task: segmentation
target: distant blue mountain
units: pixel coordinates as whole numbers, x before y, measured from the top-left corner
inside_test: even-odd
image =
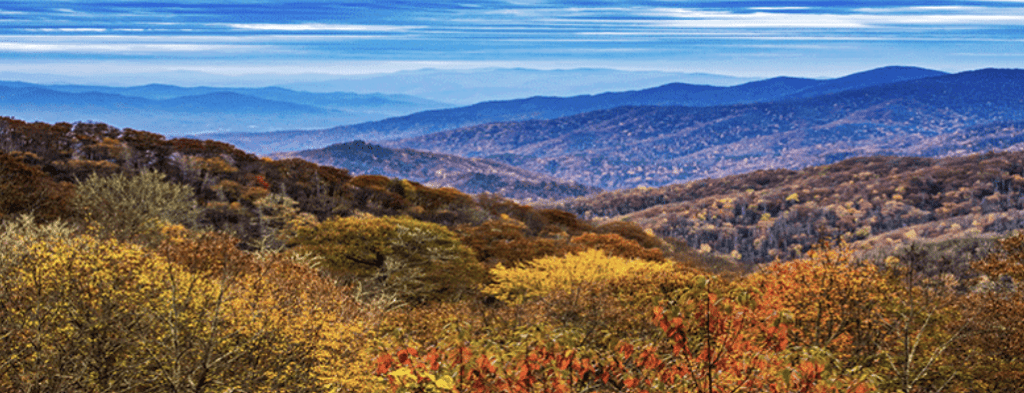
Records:
[[[429,109],[444,108],[447,104],[405,95],[338,93],[309,93],[274,87],[253,89],[235,88],[197,87],[189,88],[157,84],[132,87],[115,87],[76,85],[59,85],[47,86],[18,82],[0,82],[0,116],[10,116],[32,121],[60,122],[65,121],[98,121],[121,127],[130,127],[170,135],[182,135],[209,132],[261,132],[292,128],[319,128],[333,126],[339,123],[356,123],[380,119]]]
[[[23,87],[39,87],[62,92],[75,93],[89,93],[93,92],[145,98],[157,100],[221,93],[232,93],[265,99],[314,106],[329,109],[390,107],[401,107],[406,106],[413,110],[428,107],[446,107],[448,104],[403,94],[361,94],[345,92],[314,93],[287,89],[280,87],[248,88],[198,87],[184,87],[162,84],[150,84],[141,86],[125,87],[96,86],[92,85],[36,85],[20,82],[0,82],[0,86]]]
[[[324,81],[281,84],[281,86],[305,91],[317,91],[334,90],[367,93],[374,92],[395,93],[399,92],[440,101],[468,105],[484,101],[507,100],[533,96],[557,96],[562,97],[603,92],[630,90],[676,82],[699,85],[729,86],[751,81],[756,78],[743,78],[712,74],[651,71],[629,71],[595,68],[587,68],[544,70],[520,68],[479,68],[462,70],[420,69],[383,74],[353,75]]]
[[[840,78],[822,81],[812,84],[794,94],[789,94],[787,98],[795,99],[813,97],[885,84],[947,75],[943,72],[914,67],[890,66],[853,74]]]
[[[263,154],[277,152],[313,149],[336,143],[358,140],[381,141],[412,137],[469,126],[499,122],[553,119],[587,112],[626,106],[669,106],[706,107],[768,102],[825,95],[838,92],[946,74],[938,71],[907,67],[886,67],[836,79],[822,80],[782,77],[727,87],[673,83],[649,89],[567,97],[536,97],[504,101],[491,101],[463,107],[428,111],[377,121],[337,127],[323,130],[278,132],[261,135],[252,133],[240,134],[213,134],[204,136],[231,143],[247,151]]]
[[[847,157],[881,155],[946,157],[1006,149],[1019,150],[1024,142],[1024,70],[986,69],[955,74],[906,80],[798,99],[788,98],[770,102],[702,107],[664,106],[634,106],[595,111],[556,119],[484,124],[381,144],[394,148],[410,148],[465,157],[488,158],[564,180],[609,189],[656,186],[772,168],[796,169],[835,162]],[[863,77],[847,79],[845,86],[863,86]]]

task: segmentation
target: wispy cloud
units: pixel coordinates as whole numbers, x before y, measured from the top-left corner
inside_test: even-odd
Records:
[[[948,56],[942,64],[956,63],[964,50],[947,46],[970,42],[978,53],[1007,53],[1006,63],[1020,60],[1011,53],[1023,53],[1024,30],[1024,0],[995,1],[883,2],[860,0],[853,2],[790,0],[673,2],[658,0],[513,0],[482,0],[464,4],[440,0],[380,2],[353,2],[330,0],[301,0],[296,3],[256,0],[209,2],[194,0],[163,0],[143,3],[124,0],[65,0],[58,3],[0,0],[0,54],[35,54],[39,57],[75,53],[77,61],[92,55],[150,58],[165,57],[168,62],[186,63],[199,58],[229,62],[238,57],[271,61],[385,61],[419,64],[425,62],[533,62],[539,64],[600,62],[604,64],[619,62],[668,64],[691,61],[688,55],[711,61],[741,61],[746,56],[767,57],[767,51],[784,51],[784,57],[821,57],[859,61],[886,53],[920,54],[920,59]],[[750,48],[746,54],[735,48]]]
[[[258,49],[256,48],[247,48],[243,46],[231,45],[183,44],[133,43],[103,44],[96,43],[86,44],[77,43],[73,44],[0,42],[0,51],[42,53],[40,52],[61,53],[102,53],[106,54],[119,53],[132,53],[136,54],[143,53],[186,52],[211,52],[230,51],[234,52]]]
[[[75,33],[99,33],[109,31],[105,28],[32,28],[30,29],[26,29],[26,31],[33,32],[52,32]]]
[[[901,7],[885,9],[879,8],[853,10],[859,12],[849,13],[791,13],[769,12],[737,13],[739,12],[660,8],[649,10],[645,15],[660,19],[648,22],[652,26],[666,26],[687,28],[750,29],[766,28],[771,29],[789,28],[796,29],[816,28],[837,29],[860,29],[904,25],[913,25],[917,26],[932,25],[938,27],[952,25],[984,27],[994,25],[1015,25],[1024,24],[1024,11],[1019,10],[1008,12],[1004,9],[997,12],[979,7]],[[935,11],[960,11],[973,10],[976,12],[934,12]]]
[[[416,28],[412,26],[361,25],[335,24],[312,23],[292,24],[272,24],[268,23],[254,24],[225,24],[230,28],[242,30],[265,31],[300,32],[402,32],[412,30]]]

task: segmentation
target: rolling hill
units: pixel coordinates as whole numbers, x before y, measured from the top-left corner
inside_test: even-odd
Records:
[[[392,149],[359,141],[333,145],[327,148],[271,155],[274,159],[298,158],[321,165],[343,168],[356,175],[378,175],[405,178],[434,188],[451,187],[471,195],[486,192],[522,201],[534,201],[544,199],[561,199],[587,195],[602,191],[594,187],[588,187],[575,183],[567,183],[548,176],[514,167],[497,161],[475,158],[465,158],[456,156],[418,151],[410,149]]]
[[[979,154],[962,157],[932,158],[883,156],[852,158],[828,165],[810,167],[797,171],[783,169],[763,170],[713,179],[706,179],[657,188],[624,190],[593,195],[550,205],[590,219],[625,220],[632,221],[661,235],[684,240],[693,247],[724,254],[735,253],[748,263],[761,263],[798,256],[821,239],[842,239],[861,249],[883,254],[913,244],[937,244],[945,242],[945,247],[974,247],[976,239],[989,239],[1024,227],[1024,151]],[[949,260],[929,269],[952,269],[928,274],[952,273],[958,275],[969,269],[970,254],[943,256]]]

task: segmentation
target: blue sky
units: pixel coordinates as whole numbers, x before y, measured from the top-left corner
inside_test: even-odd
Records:
[[[188,70],[234,75],[268,73],[370,73],[422,68],[520,67],[546,69],[591,67],[713,73],[743,76],[837,76],[885,65],[911,65],[953,72],[987,67],[1020,68],[1024,61],[1024,1],[843,2],[823,1],[553,1],[531,0],[487,1],[222,1],[212,5],[205,1],[90,1],[86,0],[0,1],[0,71],[61,74],[124,73]]]

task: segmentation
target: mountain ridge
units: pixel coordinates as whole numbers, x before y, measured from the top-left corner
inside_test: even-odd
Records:
[[[984,135],[967,133],[972,127],[1024,120],[1024,71],[989,69],[911,80],[823,96],[765,103],[709,107],[620,107],[556,119],[488,124],[384,143],[394,147],[402,146],[470,157],[495,158],[518,166],[564,179],[609,189],[664,185],[670,183],[776,167],[795,169],[830,162],[845,156],[883,154],[913,155],[947,149],[949,154],[968,154],[976,151],[970,141]],[[1010,136],[1018,134],[1020,129],[1003,130]],[[990,139],[990,147],[1008,148]]]
[[[0,82],[0,104],[7,115],[39,121],[99,121],[121,125],[126,124],[172,136],[224,130],[246,131],[255,129],[265,131],[301,126],[316,128],[344,122],[355,122],[379,119],[429,108],[447,107],[447,104],[404,95],[337,93],[315,93],[299,92],[277,87],[252,89],[242,88],[184,87],[156,84],[122,88],[84,85],[39,85],[21,82]]]
[[[548,97],[538,96],[514,100],[483,102],[464,107],[426,111],[378,121],[319,130],[274,132],[268,133],[205,134],[204,137],[220,140],[258,154],[274,152],[305,150],[353,140],[381,141],[412,137],[464,127],[497,122],[553,119],[593,111],[633,105],[686,106],[702,107],[739,104],[783,99],[822,82],[810,79],[781,77],[729,87],[704,86],[674,83],[647,89],[567,97]],[[895,68],[905,70],[897,79],[901,80],[914,73],[923,78],[943,74],[937,71],[908,67],[887,67],[876,70]],[[877,75],[874,83],[885,84],[894,76],[868,72],[858,74]]]

